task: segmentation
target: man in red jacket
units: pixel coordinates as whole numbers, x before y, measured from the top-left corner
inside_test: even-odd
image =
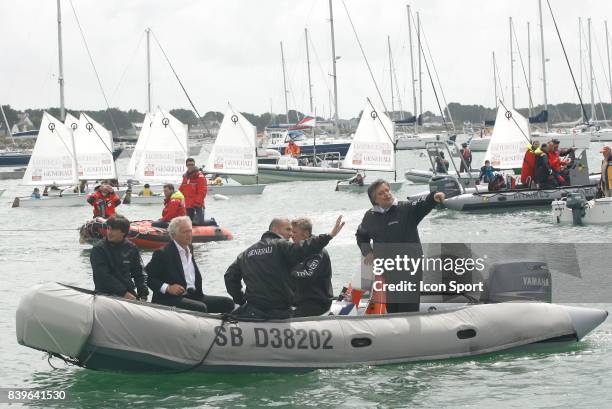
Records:
[[[154,227],[168,228],[170,221],[177,217],[186,215],[186,211],[185,207],[183,194],[179,191],[175,191],[173,184],[166,184],[163,188],[165,198],[164,201],[164,208],[162,212],[162,218],[152,223],[153,228]]]
[[[121,201],[119,197],[114,191],[112,186],[106,181],[101,184],[101,185],[95,192],[87,197],[86,201],[94,207],[94,218],[99,217],[108,218],[116,213],[115,208],[121,204]]]
[[[185,205],[188,215],[192,221],[193,225],[204,225],[204,215],[205,205],[204,201],[207,191],[207,182],[204,174],[196,167],[194,158],[187,158],[186,161],[187,172],[183,176],[182,183],[179,189],[185,197]]]
[[[527,145],[527,150],[524,157],[520,176],[521,178],[521,183],[524,185],[530,185],[533,180],[535,176],[535,173],[537,158],[541,153],[539,146],[539,141],[533,141],[533,143]]]

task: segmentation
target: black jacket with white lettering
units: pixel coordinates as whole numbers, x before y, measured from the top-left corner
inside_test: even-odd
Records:
[[[424,199],[416,202],[404,201],[399,202],[384,213],[377,212],[371,209],[366,212],[356,234],[357,243],[364,256],[376,249],[376,247],[387,247],[383,253],[389,253],[390,248],[394,245],[402,244],[404,249],[401,253],[413,255],[418,257],[423,254],[417,227],[421,221],[436,205],[434,198],[434,191]]]
[[[237,304],[242,305],[246,302],[264,311],[275,310],[288,310],[292,304],[293,293],[290,286],[290,272],[293,267],[307,258],[320,252],[328,244],[332,237],[327,234],[312,237],[298,244],[293,243],[272,232],[266,231],[259,241],[240,254],[234,262],[230,265],[225,274],[225,282],[227,291]],[[242,281],[244,281],[246,288],[245,292],[242,291]]]
[[[303,304],[314,304],[324,306],[329,306],[333,297],[333,289],[331,281],[332,273],[331,261],[329,255],[325,249],[318,254],[309,257],[301,263],[294,267],[291,273],[294,285],[294,305],[298,307]]]

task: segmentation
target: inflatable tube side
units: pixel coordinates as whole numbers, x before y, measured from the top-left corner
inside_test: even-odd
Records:
[[[16,328],[17,340],[19,344],[45,351],[54,352],[73,358],[78,356],[86,343],[91,332],[94,319],[93,305],[94,295],[78,291],[56,283],[47,283],[33,288],[21,298],[16,314]]]

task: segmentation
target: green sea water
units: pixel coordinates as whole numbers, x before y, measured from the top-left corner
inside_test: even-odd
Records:
[[[32,209],[10,209],[10,203],[15,195],[28,195],[32,188],[19,185],[19,181],[3,181],[0,189],[8,189],[0,198],[0,262],[3,270],[0,291],[0,387],[65,390],[69,398],[65,403],[31,402],[31,406],[170,408],[203,407],[414,407],[440,408],[535,407],[612,407],[612,323],[610,319],[580,343],[564,348],[505,353],[474,358],[376,367],[360,366],[347,369],[319,370],[303,374],[213,374],[191,373],[173,375],[153,374],[127,374],[93,371],[68,366],[54,358],[51,362],[57,369],[50,366],[44,353],[18,345],[15,334],[15,312],[21,296],[34,284],[55,281],[93,288],[89,259],[89,246],[79,244],[77,228],[91,215],[91,207]],[[342,213],[347,223],[343,232],[328,246],[334,269],[333,283],[336,292],[351,278],[358,255],[354,233],[369,203],[365,195],[334,192],[334,181],[269,185],[261,196],[233,197],[226,201],[207,200],[207,214],[234,233],[234,241],[197,245],[195,256],[204,276],[205,293],[224,294],[223,274],[236,255],[259,237],[273,216],[311,216],[317,233],[329,231],[336,217]],[[587,227],[557,226],[552,224],[548,208],[498,212],[493,215],[434,210],[421,224],[420,231],[423,242],[477,242],[532,243],[551,242],[610,242],[612,226]],[[118,209],[132,220],[159,217],[162,208],[154,206],[122,206]],[[398,152],[398,177],[403,179],[403,169],[410,167],[426,167],[426,160],[416,152]],[[585,305],[612,310],[612,297],[594,299],[584,294]],[[398,194],[399,198],[428,188],[424,186],[406,185]],[[598,276],[603,288],[610,287],[612,266]],[[590,156],[592,168],[596,168],[599,161],[597,145]],[[126,158],[119,160],[120,170],[126,167]],[[145,264],[152,254],[143,252]],[[480,161],[482,154],[475,154],[475,164]]]

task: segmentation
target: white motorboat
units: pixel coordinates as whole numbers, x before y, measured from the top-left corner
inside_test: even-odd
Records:
[[[582,195],[569,195],[568,197],[558,200],[552,202],[552,215],[553,223],[560,224],[588,225],[593,224],[608,224],[612,223],[612,198],[608,197],[590,200],[588,202]]]
[[[356,173],[351,170],[331,167],[319,166],[300,166],[297,159],[287,156],[281,157],[276,165],[268,164],[258,164],[258,175],[233,175],[232,178],[243,185],[262,183],[266,184],[296,181],[311,181],[332,180],[347,179]]]
[[[574,147],[578,149],[588,149],[591,142],[591,134],[587,132],[582,133],[578,133],[538,132],[531,132],[531,140],[540,142],[540,144],[549,142],[553,139],[560,140],[559,148],[564,149]]]
[[[481,137],[474,137],[469,140],[469,147],[471,151],[475,152],[479,152],[479,151],[483,152],[487,151],[489,144],[491,140],[491,136],[483,136]]]
[[[453,143],[451,139],[449,134],[445,132],[440,133],[432,133],[410,134],[401,134],[397,135],[397,140],[395,146],[397,150],[402,150],[425,149],[427,142],[442,142]]]

